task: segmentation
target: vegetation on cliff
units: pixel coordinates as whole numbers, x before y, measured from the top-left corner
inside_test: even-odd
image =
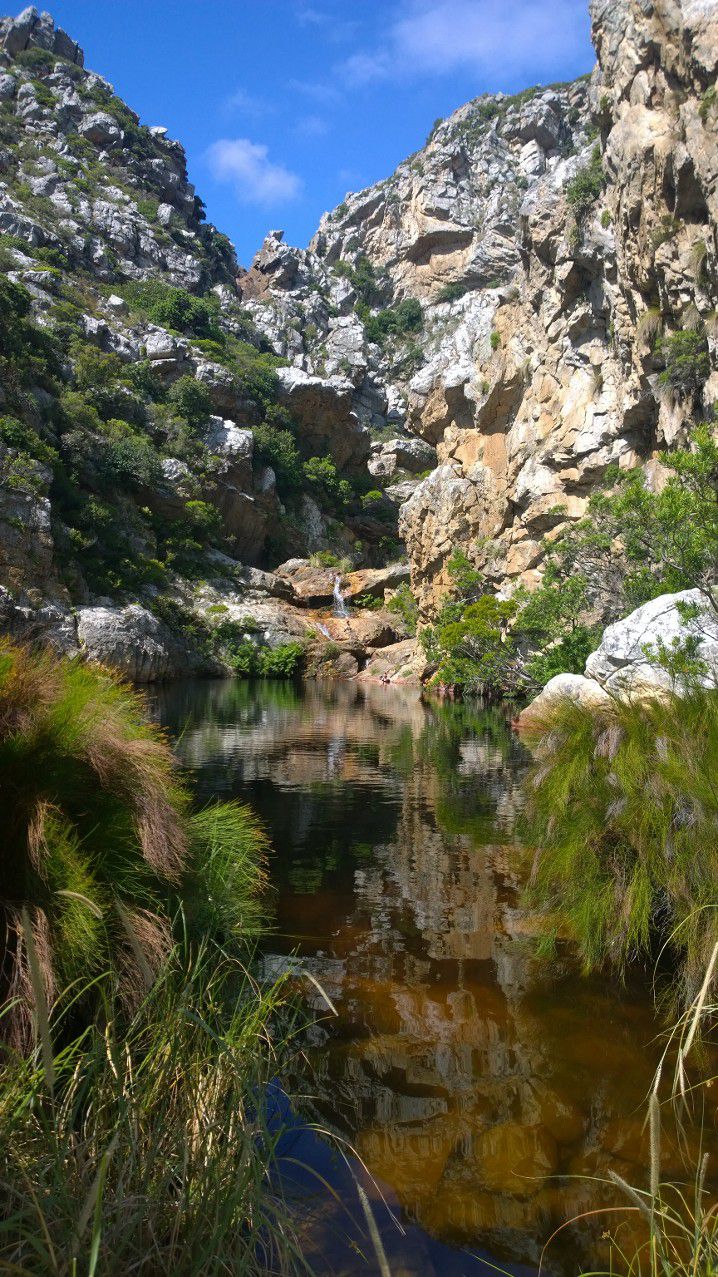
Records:
[[[509,598],[498,596],[486,574],[476,569],[464,551],[456,551],[449,565],[451,588],[434,623],[420,634],[428,659],[437,666],[434,681],[492,697],[529,693],[560,672],[582,673],[588,656],[597,644],[604,626],[660,594],[698,588],[711,608],[716,609],[715,586],[718,575],[718,444],[709,424],[695,427],[688,447],[660,454],[658,481],[641,468],[607,473],[606,487],[591,496],[586,517],[571,524],[547,545],[543,581],[533,592],[518,588]],[[675,674],[700,674],[694,655],[695,640],[653,655]]]

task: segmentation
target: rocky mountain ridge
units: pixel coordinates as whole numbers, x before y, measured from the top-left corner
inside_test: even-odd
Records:
[[[4,627],[114,659],[139,678],[227,668],[226,633],[236,642],[338,644],[338,673],[355,674],[362,665],[399,677],[419,668],[397,614],[369,612],[336,638],[328,608],[335,575],[350,566],[378,571],[388,600],[401,578],[383,566],[405,547],[421,619],[431,620],[447,588],[449,559],[460,548],[502,594],[539,581],[545,548],[570,519],[580,517],[610,468],[642,466],[659,483],[658,449],[684,441],[689,424],[717,399],[718,5],[715,0],[593,0],[591,16],[599,66],[576,83],[477,98],[434,126],[425,146],[388,177],[325,214],[307,250],[293,248],[272,231],[248,272],[239,267],[230,241],[206,223],[179,143],[140,122],[102,77],[86,70],[80,47],[34,7],[0,23],[0,246],[9,320],[3,339],[0,438],[0,605]],[[694,375],[665,384],[672,342],[688,333]]]
[[[412,584],[425,616],[432,615],[447,585],[447,561],[458,545],[501,587],[538,580],[546,538],[586,510],[587,498],[611,467],[651,463],[659,448],[681,442],[696,406],[708,413],[718,393],[716,366],[716,264],[718,7],[712,1],[592,2],[592,29],[599,62],[590,80],[506,97],[481,97],[436,125],[426,145],[385,181],[351,197],[323,219],[307,252],[285,247],[280,234],[272,233],[240,288],[259,326],[304,376],[341,373],[352,382],[355,411],[369,425],[420,437],[437,449],[437,466],[419,483],[401,487],[400,527],[412,566]],[[700,333],[711,366],[696,394],[663,390],[660,339],[688,329]],[[369,263],[379,316],[413,298],[422,305],[422,330],[372,339],[361,312]]]

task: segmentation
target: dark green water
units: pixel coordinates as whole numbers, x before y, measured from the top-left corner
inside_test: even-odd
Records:
[[[428,1239],[424,1260],[409,1254],[392,1273],[489,1272],[471,1267],[467,1254],[478,1249],[499,1264],[536,1267],[545,1241],[567,1220],[616,1200],[601,1181],[611,1167],[633,1182],[645,1185],[644,1103],[657,1057],[659,1024],[644,989],[581,978],[568,957],[548,963],[535,954],[539,922],[519,905],[523,858],[512,833],[527,756],[502,713],[460,704],[423,705],[414,691],[375,685],[286,685],[202,682],[171,686],[155,694],[160,718],[170,730],[201,798],[236,796],[252,803],[267,825],[273,843],[274,924],[265,959],[270,974],[291,964],[314,975],[339,1013],[318,1023],[310,1038],[317,1104],[328,1125],[349,1139],[371,1173],[394,1191],[412,1236]],[[570,1275],[597,1264],[606,1216],[583,1218],[560,1231],[547,1251],[546,1272]],[[320,1208],[307,1247],[323,1254],[329,1272],[358,1272],[323,1234]],[[665,1172],[684,1173],[674,1140],[664,1137]],[[305,979],[306,1000],[319,1012],[327,1012],[318,990]],[[430,1259],[432,1239],[453,1248],[437,1258]]]

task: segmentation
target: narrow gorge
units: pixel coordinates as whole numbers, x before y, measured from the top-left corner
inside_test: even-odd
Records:
[[[293,248],[274,230],[247,271],[224,235],[206,223],[179,143],[140,122],[48,15],[29,9],[0,26],[0,223],[4,286],[0,531],[1,613],[5,630],[110,661],[142,681],[232,668],[232,652],[298,645],[310,671],[418,680],[428,668],[401,600],[411,598],[421,626],[435,617],[450,585],[451,559],[458,549],[500,599],[540,582],[546,551],[616,468],[644,467],[649,486],[663,483],[660,450],[686,444],[691,422],[717,398],[718,17],[712,3],[594,3],[590,13],[598,63],[591,77],[516,94],[479,97],[434,126],[426,144],[388,177],[325,214],[307,250]],[[672,390],[663,376],[674,342],[687,336],[697,378]],[[337,569],[355,606],[349,626],[331,614]]]

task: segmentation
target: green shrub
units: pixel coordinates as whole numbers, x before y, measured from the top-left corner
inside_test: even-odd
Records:
[[[490,343],[492,351],[497,351],[501,344],[501,338],[499,333],[495,330],[493,330],[490,335]]]
[[[212,817],[192,815],[188,794],[176,774],[173,756],[162,735],[148,722],[141,700],[106,670],[17,647],[5,641],[0,648],[0,767],[3,777],[0,805],[6,852],[1,875],[0,898],[6,937],[4,972],[6,1007],[0,1030],[17,1045],[28,1045],[32,1015],[41,1016],[40,997],[50,1004],[56,991],[79,977],[84,981],[111,968],[130,1001],[167,954],[170,942],[169,911],[184,883],[199,883],[211,833],[214,846],[221,837],[224,811],[233,831],[238,817],[233,808],[215,808]],[[265,845],[258,833],[253,850],[260,855]]]
[[[56,55],[50,51],[39,47],[30,46],[16,54],[14,59],[17,65],[25,69],[37,69],[50,70],[54,68],[58,59]]]
[[[302,462],[294,437],[289,430],[278,428],[266,422],[261,422],[253,430],[255,457],[274,469],[280,493],[288,494],[296,491],[301,487],[303,478]]]
[[[52,465],[57,459],[58,454],[56,448],[42,437],[35,428],[13,416],[1,416],[0,421],[0,438],[7,447],[15,449],[46,465]]]
[[[402,336],[420,331],[423,326],[423,310],[419,301],[414,298],[406,298],[395,307],[386,308],[375,315],[364,313],[360,316],[363,320],[367,339],[380,345],[388,335]]]
[[[123,285],[121,291],[129,303],[154,323],[183,333],[216,340],[219,332],[217,321],[218,303],[216,297],[200,298],[181,288],[176,288],[157,279],[152,279]]]
[[[190,375],[183,375],[171,386],[167,397],[169,402],[177,412],[181,416],[195,429],[202,427],[207,421],[212,412],[212,401],[210,393],[203,384]]]
[[[593,150],[589,164],[580,169],[566,186],[566,196],[567,202],[572,209],[577,222],[580,224],[593,207],[603,188],[604,176],[600,147],[596,146]]]
[[[418,619],[418,605],[407,583],[402,583],[387,603],[388,610],[400,616],[404,623],[408,632],[412,636],[416,634]]]
[[[681,398],[696,400],[700,397],[711,370],[708,344],[704,331],[697,329],[688,329],[660,339],[656,347],[656,352],[662,359],[665,365],[659,379],[661,383],[671,388]]]
[[[349,504],[353,495],[350,483],[339,477],[335,463],[329,456],[320,457],[314,456],[304,462],[302,469],[304,484],[317,498],[322,505],[333,510],[341,510]]]
[[[650,959],[662,942],[669,942],[678,961],[682,996],[689,998],[697,991],[718,934],[714,892],[718,874],[718,802],[714,785],[718,756],[718,693],[697,691],[689,696],[637,704],[619,701],[604,709],[589,711],[569,701],[550,714],[526,788],[526,833],[536,850],[531,897],[553,911],[577,942],[587,970],[611,961],[622,970],[632,958]]]
[[[159,482],[162,474],[160,458],[154,446],[148,437],[137,432],[121,420],[111,420],[106,424],[103,434],[106,443],[99,452],[100,467],[108,486],[123,485],[151,488]]]
[[[250,637],[250,631],[256,628],[253,623],[249,628],[245,622],[223,621],[214,631],[224,658],[238,677],[255,678],[291,679],[300,672],[305,652],[304,645],[298,642],[292,642],[272,648]]]
[[[449,303],[459,299],[464,296],[468,289],[468,284],[458,281],[454,281],[443,286],[438,293],[435,300],[440,303]]]
[[[116,354],[104,352],[87,342],[76,346],[71,352],[73,360],[76,386],[81,390],[100,388],[106,388],[114,384],[122,374],[123,370],[122,362]]]
[[[711,111],[718,100],[718,88],[714,85],[706,90],[702,96],[699,107],[700,120],[705,124]]]
[[[262,677],[268,678],[285,679],[293,678],[299,673],[304,657],[304,645],[298,642],[291,642],[274,648],[265,648],[260,651],[259,660],[259,671]]]
[[[709,426],[695,428],[688,447],[659,455],[670,476],[658,492],[651,490],[642,468],[607,473],[609,490],[592,494],[587,518],[568,527],[548,546],[548,567],[554,587],[563,592],[569,579],[578,576],[584,581],[587,611],[611,621],[661,593],[699,589],[711,608],[715,609],[714,587],[718,576],[718,509],[714,495],[718,486],[718,445]]]
[[[145,198],[136,200],[139,213],[147,220],[153,223],[157,223],[159,205],[157,200],[152,198]]]

